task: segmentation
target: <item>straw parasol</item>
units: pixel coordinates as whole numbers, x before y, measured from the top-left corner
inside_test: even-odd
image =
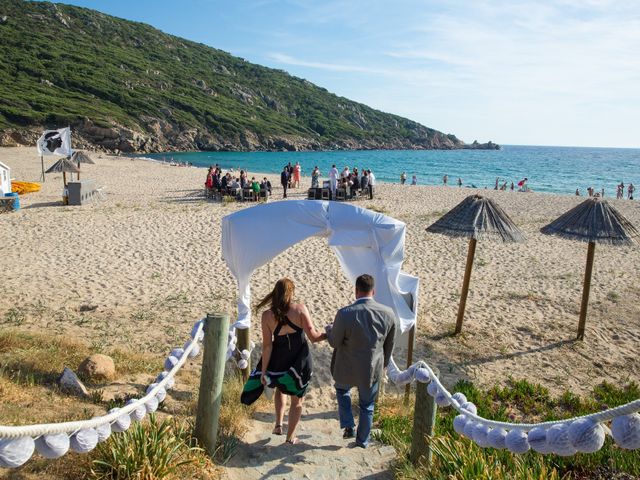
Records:
[[[519,242],[525,239],[523,234],[504,211],[492,199],[478,195],[471,195],[426,229],[428,232],[442,234],[454,237],[462,237],[469,238],[469,246],[462,290],[458,313],[455,334],[461,333],[463,320],[477,240],[491,240],[505,242]]]
[[[85,152],[81,151],[75,151],[71,157],[71,161],[76,164],[77,164],[77,168],[80,169],[80,165],[81,163],[90,164],[95,164],[95,163]],[[78,172],[78,181],[80,178],[80,172]]]
[[[606,201],[595,196],[586,200],[564,214],[545,227],[541,228],[542,234],[556,235],[567,239],[588,242],[588,248],[577,339],[583,341],[595,250],[595,243],[615,245],[632,245],[636,243],[640,233],[628,220]]]
[[[67,158],[61,158],[48,169],[45,173],[57,173],[62,172],[64,185],[66,187],[67,183],[66,178],[66,172],[75,173],[79,173],[79,170],[73,162]]]

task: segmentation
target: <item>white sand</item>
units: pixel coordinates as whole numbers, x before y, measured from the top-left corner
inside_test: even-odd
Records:
[[[48,175],[41,192],[21,197],[22,211],[0,215],[0,258],[3,280],[0,284],[0,326],[71,335],[92,344],[117,345],[162,353],[184,341],[193,321],[209,310],[235,311],[235,285],[220,256],[220,218],[249,204],[224,204],[205,201],[201,195],[206,170],[95,154],[96,165],[83,166],[83,177],[94,179],[105,188],[106,199],[83,207],[61,207],[62,174]],[[570,389],[581,394],[602,381],[619,382],[639,379],[640,315],[639,250],[625,247],[597,247],[585,342],[574,343],[587,245],[541,235],[538,229],[581,200],[571,196],[485,191],[499,202],[528,236],[527,243],[512,245],[481,242],[478,246],[462,336],[452,338],[468,242],[427,233],[424,229],[474,190],[452,187],[418,187],[379,184],[375,200],[358,200],[358,205],[378,209],[408,223],[405,270],[421,278],[420,309],[416,356],[438,366],[448,386],[463,378],[485,385],[503,384],[509,376],[537,381],[555,392]],[[318,327],[331,322],[336,309],[353,300],[351,288],[338,269],[338,263],[322,239],[312,239],[295,246],[258,271],[251,283],[255,300],[266,293],[277,278],[287,275],[296,282],[298,298],[308,305]],[[328,367],[330,351],[326,344],[313,347],[317,373],[305,403],[309,410],[335,409]],[[0,148],[0,160],[11,167],[16,180],[38,181],[40,162],[33,148]],[[640,226],[640,206],[635,202],[611,200],[635,224]],[[80,313],[82,305],[97,306],[94,312]],[[305,192],[293,190],[290,198],[301,198]],[[405,363],[401,350],[395,355],[399,363]],[[268,232],[257,232],[257,245]],[[259,343],[259,328],[252,333]]]

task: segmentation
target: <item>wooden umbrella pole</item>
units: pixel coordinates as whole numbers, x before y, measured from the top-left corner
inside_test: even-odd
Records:
[[[416,325],[414,324],[411,328],[408,333],[407,361],[406,364],[407,370],[413,363],[413,353],[415,341],[415,331]],[[411,388],[411,383],[407,383],[405,387],[404,406],[409,404]]]
[[[62,174],[63,172],[63,182],[65,188],[67,185],[66,176],[66,172],[63,171]]]
[[[591,281],[595,250],[595,242],[589,242],[588,247],[587,259],[586,264],[582,298],[579,321],[577,340],[583,340],[586,322],[586,318],[589,298]]]
[[[477,240],[473,238],[470,238],[467,259],[459,307],[456,325],[455,334],[461,333],[465,309],[469,286]]]

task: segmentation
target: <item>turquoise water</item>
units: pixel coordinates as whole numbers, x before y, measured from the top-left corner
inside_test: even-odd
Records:
[[[598,191],[604,187],[607,196],[615,196],[615,186],[621,181],[640,185],[640,149],[593,148],[530,146],[504,146],[500,151],[466,150],[442,151],[426,150],[293,152],[200,152],[153,154],[144,156],[156,159],[191,163],[196,166],[206,167],[218,163],[222,168],[247,169],[254,172],[279,173],[287,163],[301,162],[303,175],[309,175],[314,167],[318,165],[324,177],[334,162],[340,171],[345,166],[371,169],[375,173],[377,181],[398,183],[400,174],[406,170],[409,183],[413,174],[417,175],[419,185],[441,185],[443,174],[449,175],[449,185],[455,185],[459,176],[465,185],[494,188],[496,177],[500,177],[501,183],[505,181],[517,183],[522,177],[527,177],[530,188],[535,191],[562,194],[573,194],[578,187],[584,196],[587,187],[591,186]]]

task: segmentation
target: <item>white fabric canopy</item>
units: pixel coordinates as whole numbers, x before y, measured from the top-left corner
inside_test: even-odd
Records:
[[[405,224],[390,217],[349,204],[314,200],[300,200],[275,202],[244,209],[222,218],[222,256],[239,284],[238,319],[234,326],[241,329],[249,328],[251,318],[250,277],[254,271],[291,246],[312,236],[326,236],[347,277],[354,284],[357,277],[367,272],[375,278],[375,300],[392,308],[398,318],[401,331],[405,332],[415,324],[416,319],[419,279],[401,271],[404,256]],[[260,241],[256,242],[256,231],[261,235]]]

